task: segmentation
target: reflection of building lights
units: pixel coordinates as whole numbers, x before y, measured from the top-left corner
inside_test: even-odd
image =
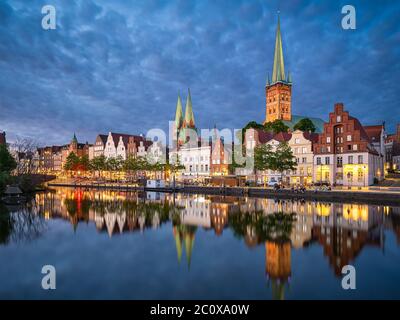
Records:
[[[356,220],[368,221],[368,206],[366,205],[352,205],[344,204],[343,207],[343,217],[347,220],[351,220],[358,221]]]
[[[324,216],[329,216],[330,214],[330,206],[329,204],[319,203],[316,208],[317,210],[317,215]]]

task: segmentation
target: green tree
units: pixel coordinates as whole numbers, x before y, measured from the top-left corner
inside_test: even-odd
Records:
[[[64,165],[64,170],[69,171],[74,171],[76,170],[78,165],[79,165],[79,157],[73,152],[72,152],[67,156],[66,161]]]
[[[80,157],[78,163],[78,167],[77,169],[82,171],[86,171],[90,169],[90,163],[88,155],[84,155]]]
[[[276,134],[282,132],[287,132],[289,129],[290,128],[286,125],[285,125],[283,121],[279,119],[278,119],[271,122],[267,122],[263,127],[264,130],[268,132],[272,132]]]
[[[13,157],[10,153],[8,149],[5,145],[0,145],[0,195],[4,192],[7,185],[13,181],[11,181],[10,172],[17,168],[17,163]]]
[[[287,170],[295,170],[297,166],[297,164],[295,160],[295,158],[291,149],[287,142],[281,142],[276,149],[276,150],[270,160],[270,169],[273,170],[277,171],[281,173],[281,179],[283,182],[283,172]]]
[[[269,169],[273,168],[271,167],[274,162],[274,154],[272,150],[272,146],[268,144],[262,144],[257,146],[256,146],[254,150],[254,167],[256,175],[256,181],[258,180],[257,177],[257,171],[264,171],[268,169]]]
[[[293,128],[295,130],[300,130],[304,132],[315,132],[316,130],[316,128],[313,122],[308,118],[304,118],[297,122]]]
[[[99,155],[101,156],[95,157],[89,162],[89,168],[96,173],[96,172],[100,173],[100,177],[101,176],[101,172],[106,170],[106,157],[103,155]]]
[[[17,164],[14,158],[10,153],[8,149],[5,145],[0,145],[0,172],[4,172],[9,173],[15,169],[16,169],[17,165]]]
[[[106,160],[106,170],[110,172],[110,177],[112,172],[120,172],[123,168],[124,161],[122,157],[120,156],[116,157],[112,157]]]
[[[244,126],[241,132],[241,140],[243,144],[245,140],[245,134],[247,130],[251,128],[254,129],[259,129],[264,130],[264,126],[263,125],[258,123],[255,121],[251,121],[247,123],[246,126]],[[240,139],[240,129],[237,133],[237,138]]]
[[[0,195],[4,192],[8,184],[9,184],[13,181],[12,180],[9,173],[7,172],[0,172]]]

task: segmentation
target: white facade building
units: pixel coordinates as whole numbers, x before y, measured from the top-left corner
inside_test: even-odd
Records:
[[[297,130],[293,132],[291,137],[288,143],[292,150],[293,154],[296,157],[297,169],[290,172],[290,183],[293,184],[310,185],[313,181],[313,162],[314,158],[313,149],[313,141],[317,143],[318,135],[312,133],[304,132]]]
[[[211,146],[204,146],[200,147],[180,148],[177,153],[175,150],[170,153],[170,158],[172,163],[176,158],[176,154],[178,157],[180,162],[185,168],[181,173],[181,178],[190,178],[205,177],[210,175],[210,168],[211,150]]]
[[[352,187],[352,186],[363,187],[371,185],[374,183],[374,179],[383,175],[383,157],[375,153],[367,152],[336,154],[319,154],[314,156],[314,182],[321,182]]]

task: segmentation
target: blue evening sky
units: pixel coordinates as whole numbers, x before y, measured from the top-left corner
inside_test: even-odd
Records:
[[[400,1],[317,1],[295,0],[268,1],[232,0],[171,1],[139,0],[0,0],[0,130],[5,130],[10,140],[17,136],[33,138],[42,144],[67,144],[75,130],[79,140],[93,142],[97,134],[111,131],[135,134],[143,133],[152,128],[167,128],[169,120],[173,120],[178,91],[186,100],[187,88],[191,89],[195,119],[198,127],[240,128],[250,120],[263,121],[265,114],[265,84],[267,73],[271,71],[278,8],[281,13],[281,23],[286,69],[292,73],[293,83],[292,113],[327,118],[335,102],[343,102],[348,110],[364,124],[376,124],[385,120],[390,132],[400,120]],[[57,12],[57,30],[44,31],[41,27],[41,7],[47,4],[55,5]],[[349,31],[341,29],[341,7],[346,4],[355,5],[357,15],[357,29]]]

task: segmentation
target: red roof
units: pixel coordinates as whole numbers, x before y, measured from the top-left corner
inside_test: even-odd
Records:
[[[308,132],[303,132],[303,137],[308,140],[314,143],[317,143],[319,138],[319,134],[318,133]]]
[[[270,132],[267,132],[261,129],[257,129],[259,141],[262,145],[263,144],[269,141],[273,138],[274,134]]]
[[[382,125],[373,125],[369,126],[364,126],[364,129],[368,136],[371,142],[380,142],[381,134],[384,129],[384,126]]]
[[[98,138],[100,138],[104,146],[106,143],[108,135],[100,134],[99,133]],[[97,138],[96,139],[97,141]]]
[[[362,126],[360,122],[357,118],[350,116],[349,117],[350,120],[354,120],[355,124],[355,130],[359,130],[360,132],[361,140],[368,141],[366,142],[371,142],[371,141],[363,126]]]
[[[292,134],[291,133],[281,132],[276,134],[273,136],[273,140],[274,139],[280,142],[286,142],[290,140],[292,136]]]
[[[146,140],[143,136],[135,135],[124,134],[116,133],[111,133],[112,139],[113,137],[114,145],[117,146],[118,144],[121,136],[125,147],[128,143],[130,138],[133,138],[134,141],[137,146],[142,142],[146,150],[151,144],[152,146],[152,141]]]

